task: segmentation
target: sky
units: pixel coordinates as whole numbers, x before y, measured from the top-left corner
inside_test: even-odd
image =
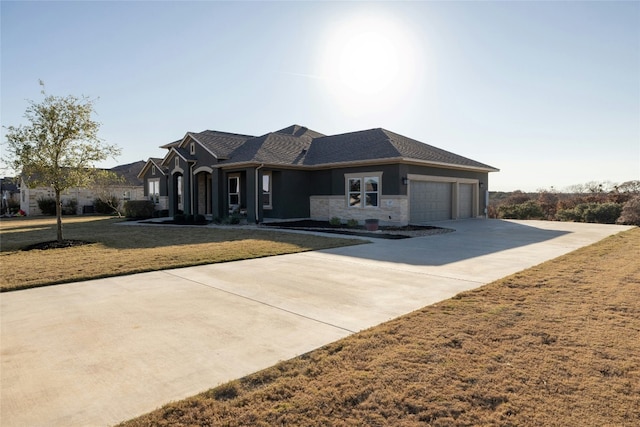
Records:
[[[207,129],[259,136],[297,123],[327,135],[376,128],[383,128],[501,169],[489,176],[490,191],[557,189],[593,181],[621,182],[640,179],[640,2],[532,2],[340,2],[298,1],[294,2],[134,1],[16,2],[0,1],[0,116],[4,144],[5,126],[27,124],[23,117],[30,100],[41,102],[39,80],[44,81],[48,95],[84,95],[95,99],[96,120],[101,122],[99,137],[122,148],[122,155],[97,166],[108,167],[165,155],[159,146],[182,138],[188,132],[199,132]]]

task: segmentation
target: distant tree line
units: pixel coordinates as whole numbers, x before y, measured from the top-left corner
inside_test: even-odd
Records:
[[[554,189],[541,189],[532,193],[526,193],[521,191],[507,192],[491,192],[488,212],[489,218],[516,219],[536,219],[579,222],[640,225],[640,179],[619,184],[608,182],[592,182],[572,186],[561,192]]]

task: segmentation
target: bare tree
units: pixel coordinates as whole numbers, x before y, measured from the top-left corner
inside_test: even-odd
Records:
[[[96,174],[92,188],[93,188],[97,199],[106,206],[108,206],[119,218],[122,217],[119,194],[116,194],[116,190],[125,183],[124,177],[108,170],[101,170]]]

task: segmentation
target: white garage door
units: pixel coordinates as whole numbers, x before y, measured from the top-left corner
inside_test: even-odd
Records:
[[[458,191],[458,198],[459,202],[458,207],[459,210],[458,215],[459,218],[471,218],[473,215],[473,184],[459,184]]]
[[[421,181],[412,181],[410,183],[410,223],[421,223],[440,220],[446,220],[451,219],[452,201],[452,183]]]

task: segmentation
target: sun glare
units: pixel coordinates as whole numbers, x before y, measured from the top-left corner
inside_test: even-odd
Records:
[[[332,99],[345,112],[358,115],[393,107],[402,101],[416,83],[418,78],[418,60],[420,56],[407,29],[387,16],[366,15],[347,18],[332,27],[323,42],[321,71],[325,81],[327,90]]]

